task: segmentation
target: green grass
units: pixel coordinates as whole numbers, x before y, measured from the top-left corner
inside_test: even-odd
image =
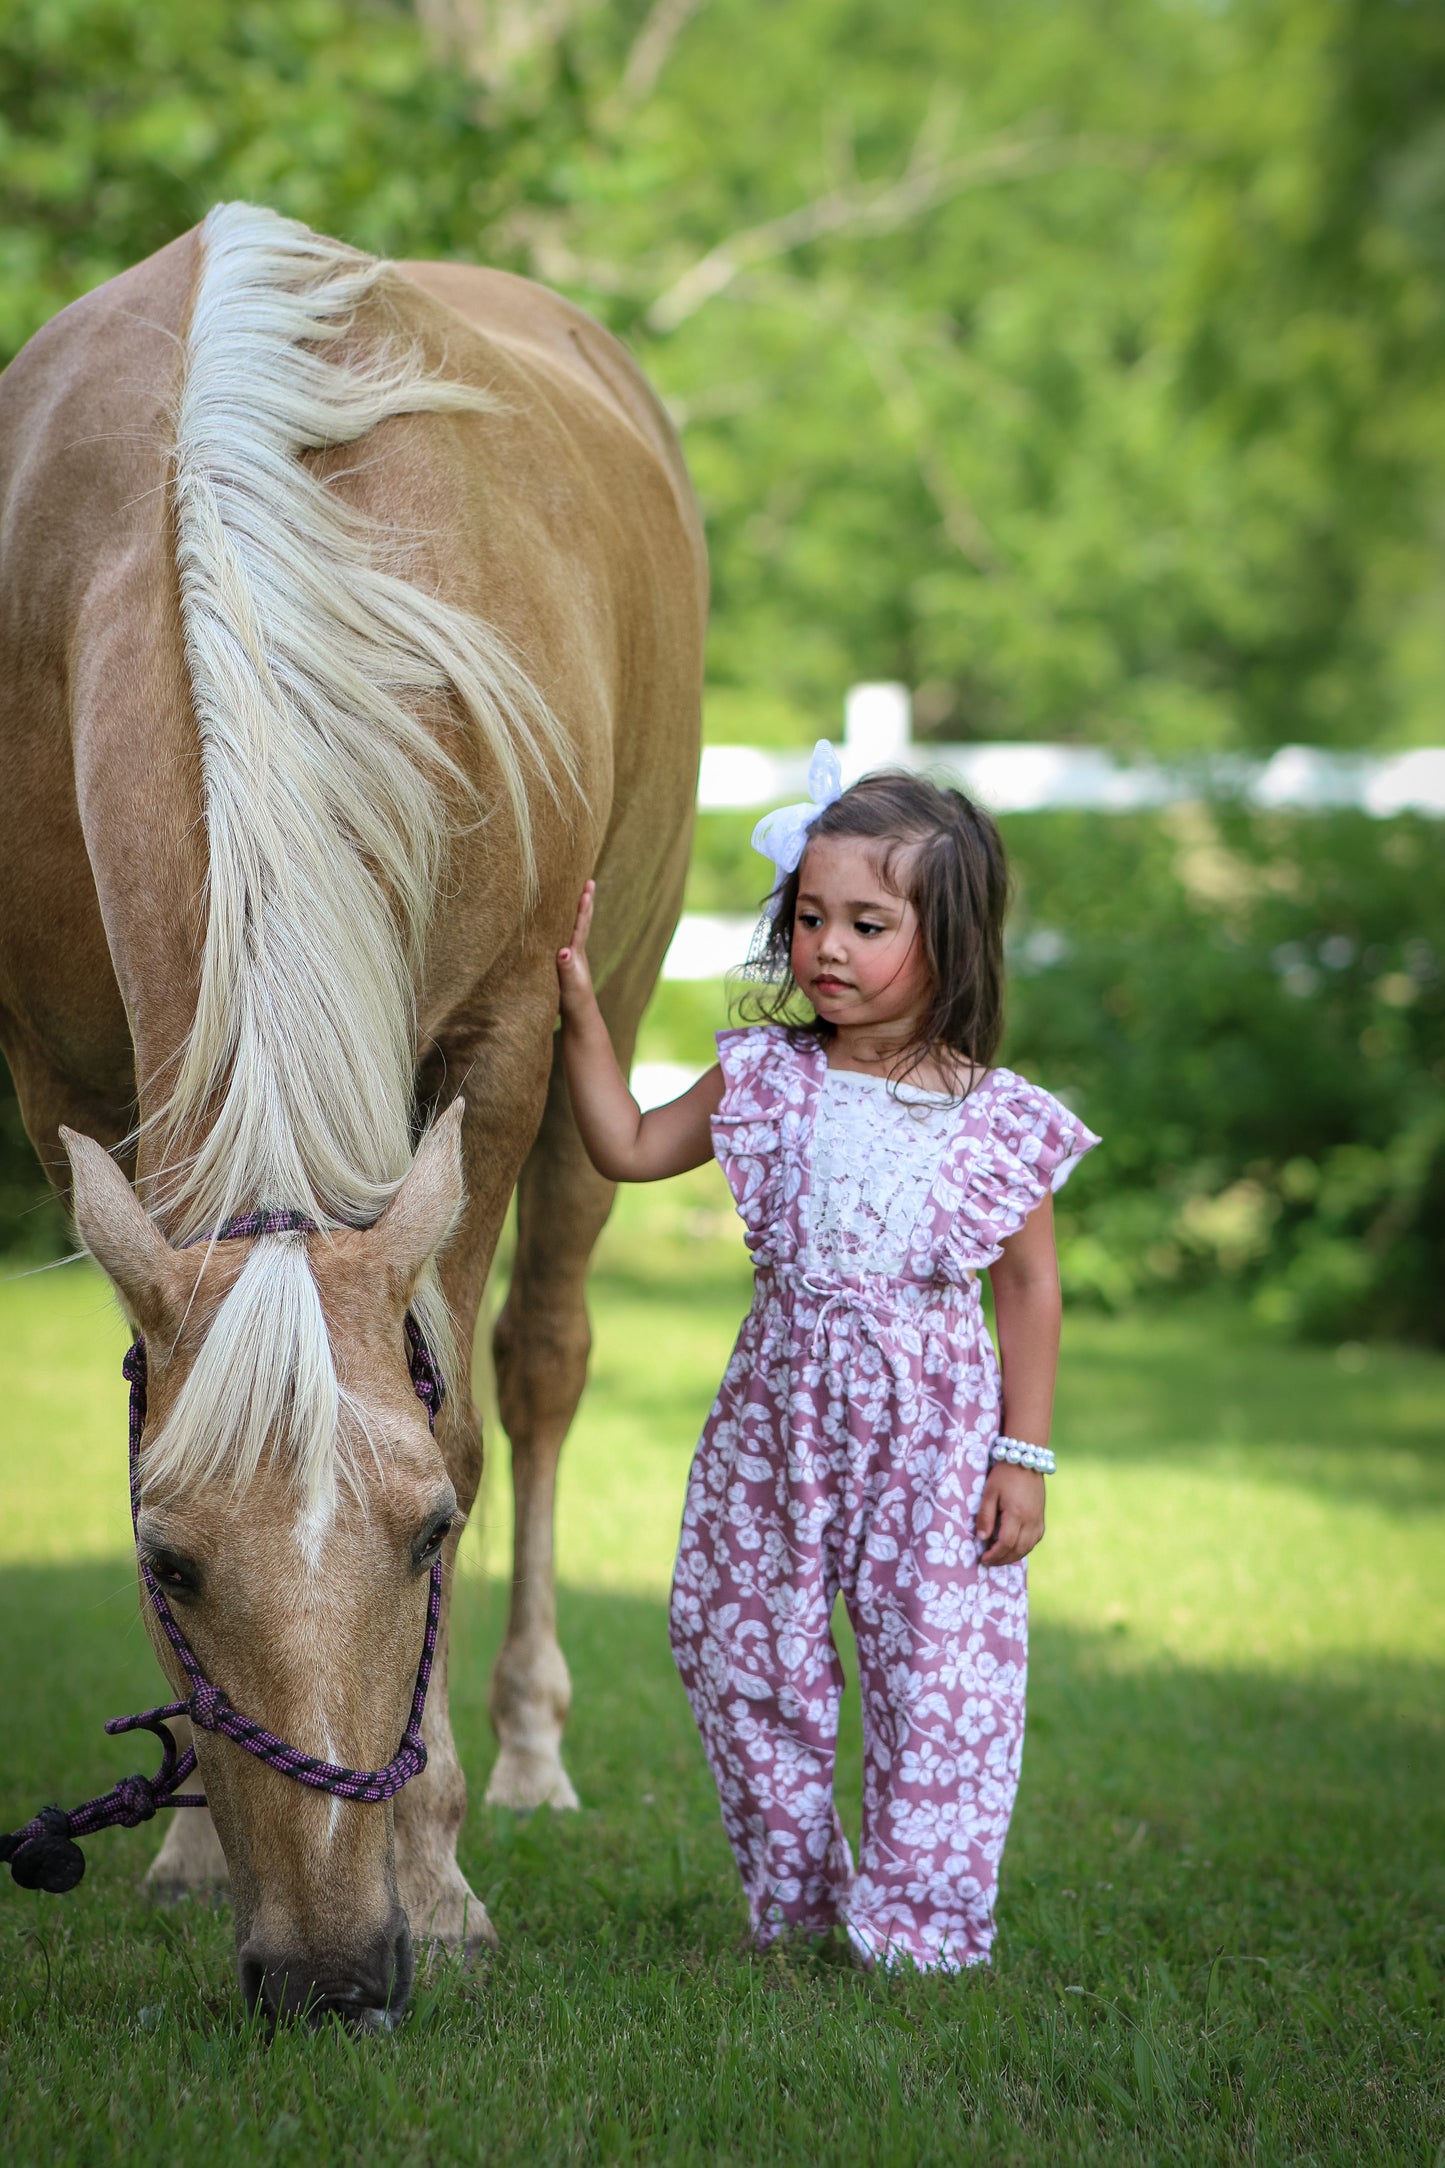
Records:
[[[1004,1879],[996,1966],[959,1980],[865,1978],[820,1957],[753,1959],[707,1773],[666,1651],[665,1592],[686,1463],[746,1296],[746,1272],[713,1170],[659,1192],[629,1195],[607,1236],[595,1290],[595,1378],[569,1450],[560,1515],[563,1632],[577,1693],[567,1752],[585,1811],[521,1819],[473,1807],[462,1854],[504,1937],[501,1955],[470,1977],[445,1968],[422,1983],[408,2025],[391,2041],[259,2032],[241,2017],[225,1913],[148,1910],[136,1888],[155,1835],[116,1831],[91,1842],[86,1883],[63,1901],[0,1887],[0,2050],[6,2154],[18,2162],[646,2161],[787,2162],[1445,2162],[1441,1976],[1445,1974],[1445,1639],[1445,1363],[1404,1350],[1283,1347],[1224,1305],[1068,1324],[1050,1535],[1036,1562],[1029,1748]],[[78,1800],[131,1764],[99,1721],[151,1698],[157,1676],[136,1618],[126,1527],[121,1330],[95,1276],[81,1268],[0,1287],[0,1375],[10,1426],[0,1510],[0,1621],[6,1680],[0,1827],[46,1799]],[[458,1588],[453,1711],[478,1802],[489,1762],[485,1677],[501,1626],[506,1532],[503,1469],[496,1464]],[[857,1819],[858,1743],[851,1715],[842,1752],[845,1815]]]

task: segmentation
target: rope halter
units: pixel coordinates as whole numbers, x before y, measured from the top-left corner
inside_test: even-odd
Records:
[[[84,1876],[85,1859],[77,1840],[112,1826],[136,1827],[164,1808],[204,1807],[205,1795],[180,1790],[197,1766],[194,1746],[179,1751],[169,1720],[187,1717],[194,1728],[219,1735],[296,1782],[356,1803],[375,1804],[390,1799],[427,1766],[422,1722],[440,1625],[444,1568],[439,1555],[431,1567],[426,1622],[410,1712],[397,1753],[381,1770],[357,1771],[304,1754],[234,1708],[222,1689],[208,1680],[140,1551],[136,1559],[146,1595],[192,1688],[187,1697],[105,1723],[107,1734],[152,1731],[162,1745],[162,1765],[154,1777],[134,1773],[73,1810],[46,1806],[21,1829],[0,1837],[0,1858],[20,1886],[64,1895]],[[129,1468],[133,1533],[139,1508],[140,1445],[146,1419],[147,1357],[143,1338],[135,1340],[121,1366],[129,1385]],[[404,1325],[411,1379],[433,1431],[445,1392],[441,1374],[410,1312]],[[298,1212],[264,1209],[227,1221],[210,1240],[223,1241],[287,1232],[316,1233],[316,1222]]]

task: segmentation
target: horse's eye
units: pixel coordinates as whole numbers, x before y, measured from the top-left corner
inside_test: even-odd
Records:
[[[189,1560],[169,1551],[153,1551],[146,1554],[145,1562],[153,1579],[168,1596],[188,1597],[198,1593],[200,1578],[197,1569]]]
[[[438,1555],[453,1525],[454,1515],[444,1515],[432,1521],[422,1535],[414,1554],[417,1566],[430,1566]]]

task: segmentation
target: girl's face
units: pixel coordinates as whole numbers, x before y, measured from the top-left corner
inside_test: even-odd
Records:
[[[838,1027],[899,1025],[920,1027],[933,995],[918,919],[912,904],[892,891],[880,877],[878,847],[859,839],[838,837],[810,841],[802,861],[791,947],[792,974],[823,1020]]]

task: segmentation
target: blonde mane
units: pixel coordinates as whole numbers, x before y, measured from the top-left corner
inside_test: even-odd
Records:
[[[535,876],[527,787],[573,778],[570,751],[545,701],[492,628],[399,576],[401,538],[359,513],[304,465],[302,453],[356,441],[390,416],[491,411],[489,394],[431,373],[412,344],[361,327],[361,311],[394,274],[389,267],[252,205],[229,204],[206,218],[175,414],[173,493],[183,639],[199,739],[209,862],[198,1009],[168,1095],[151,1121],[164,1141],[152,1204],[164,1210],[172,1240],[187,1240],[256,1205],[292,1207],[326,1226],[369,1224],[385,1208],[411,1161],[416,1032],[413,981],[453,833],[480,814],[473,785],[419,719],[422,706],[443,696],[472,730],[507,799],[530,892]],[[258,1240],[161,1437],[147,1452],[147,1475],[253,1472],[268,1436],[287,1440],[309,1512],[324,1514],[334,1499],[341,1390],[303,1240],[284,1236]],[[434,1277],[417,1292],[418,1321],[441,1360],[450,1352],[446,1307]]]

